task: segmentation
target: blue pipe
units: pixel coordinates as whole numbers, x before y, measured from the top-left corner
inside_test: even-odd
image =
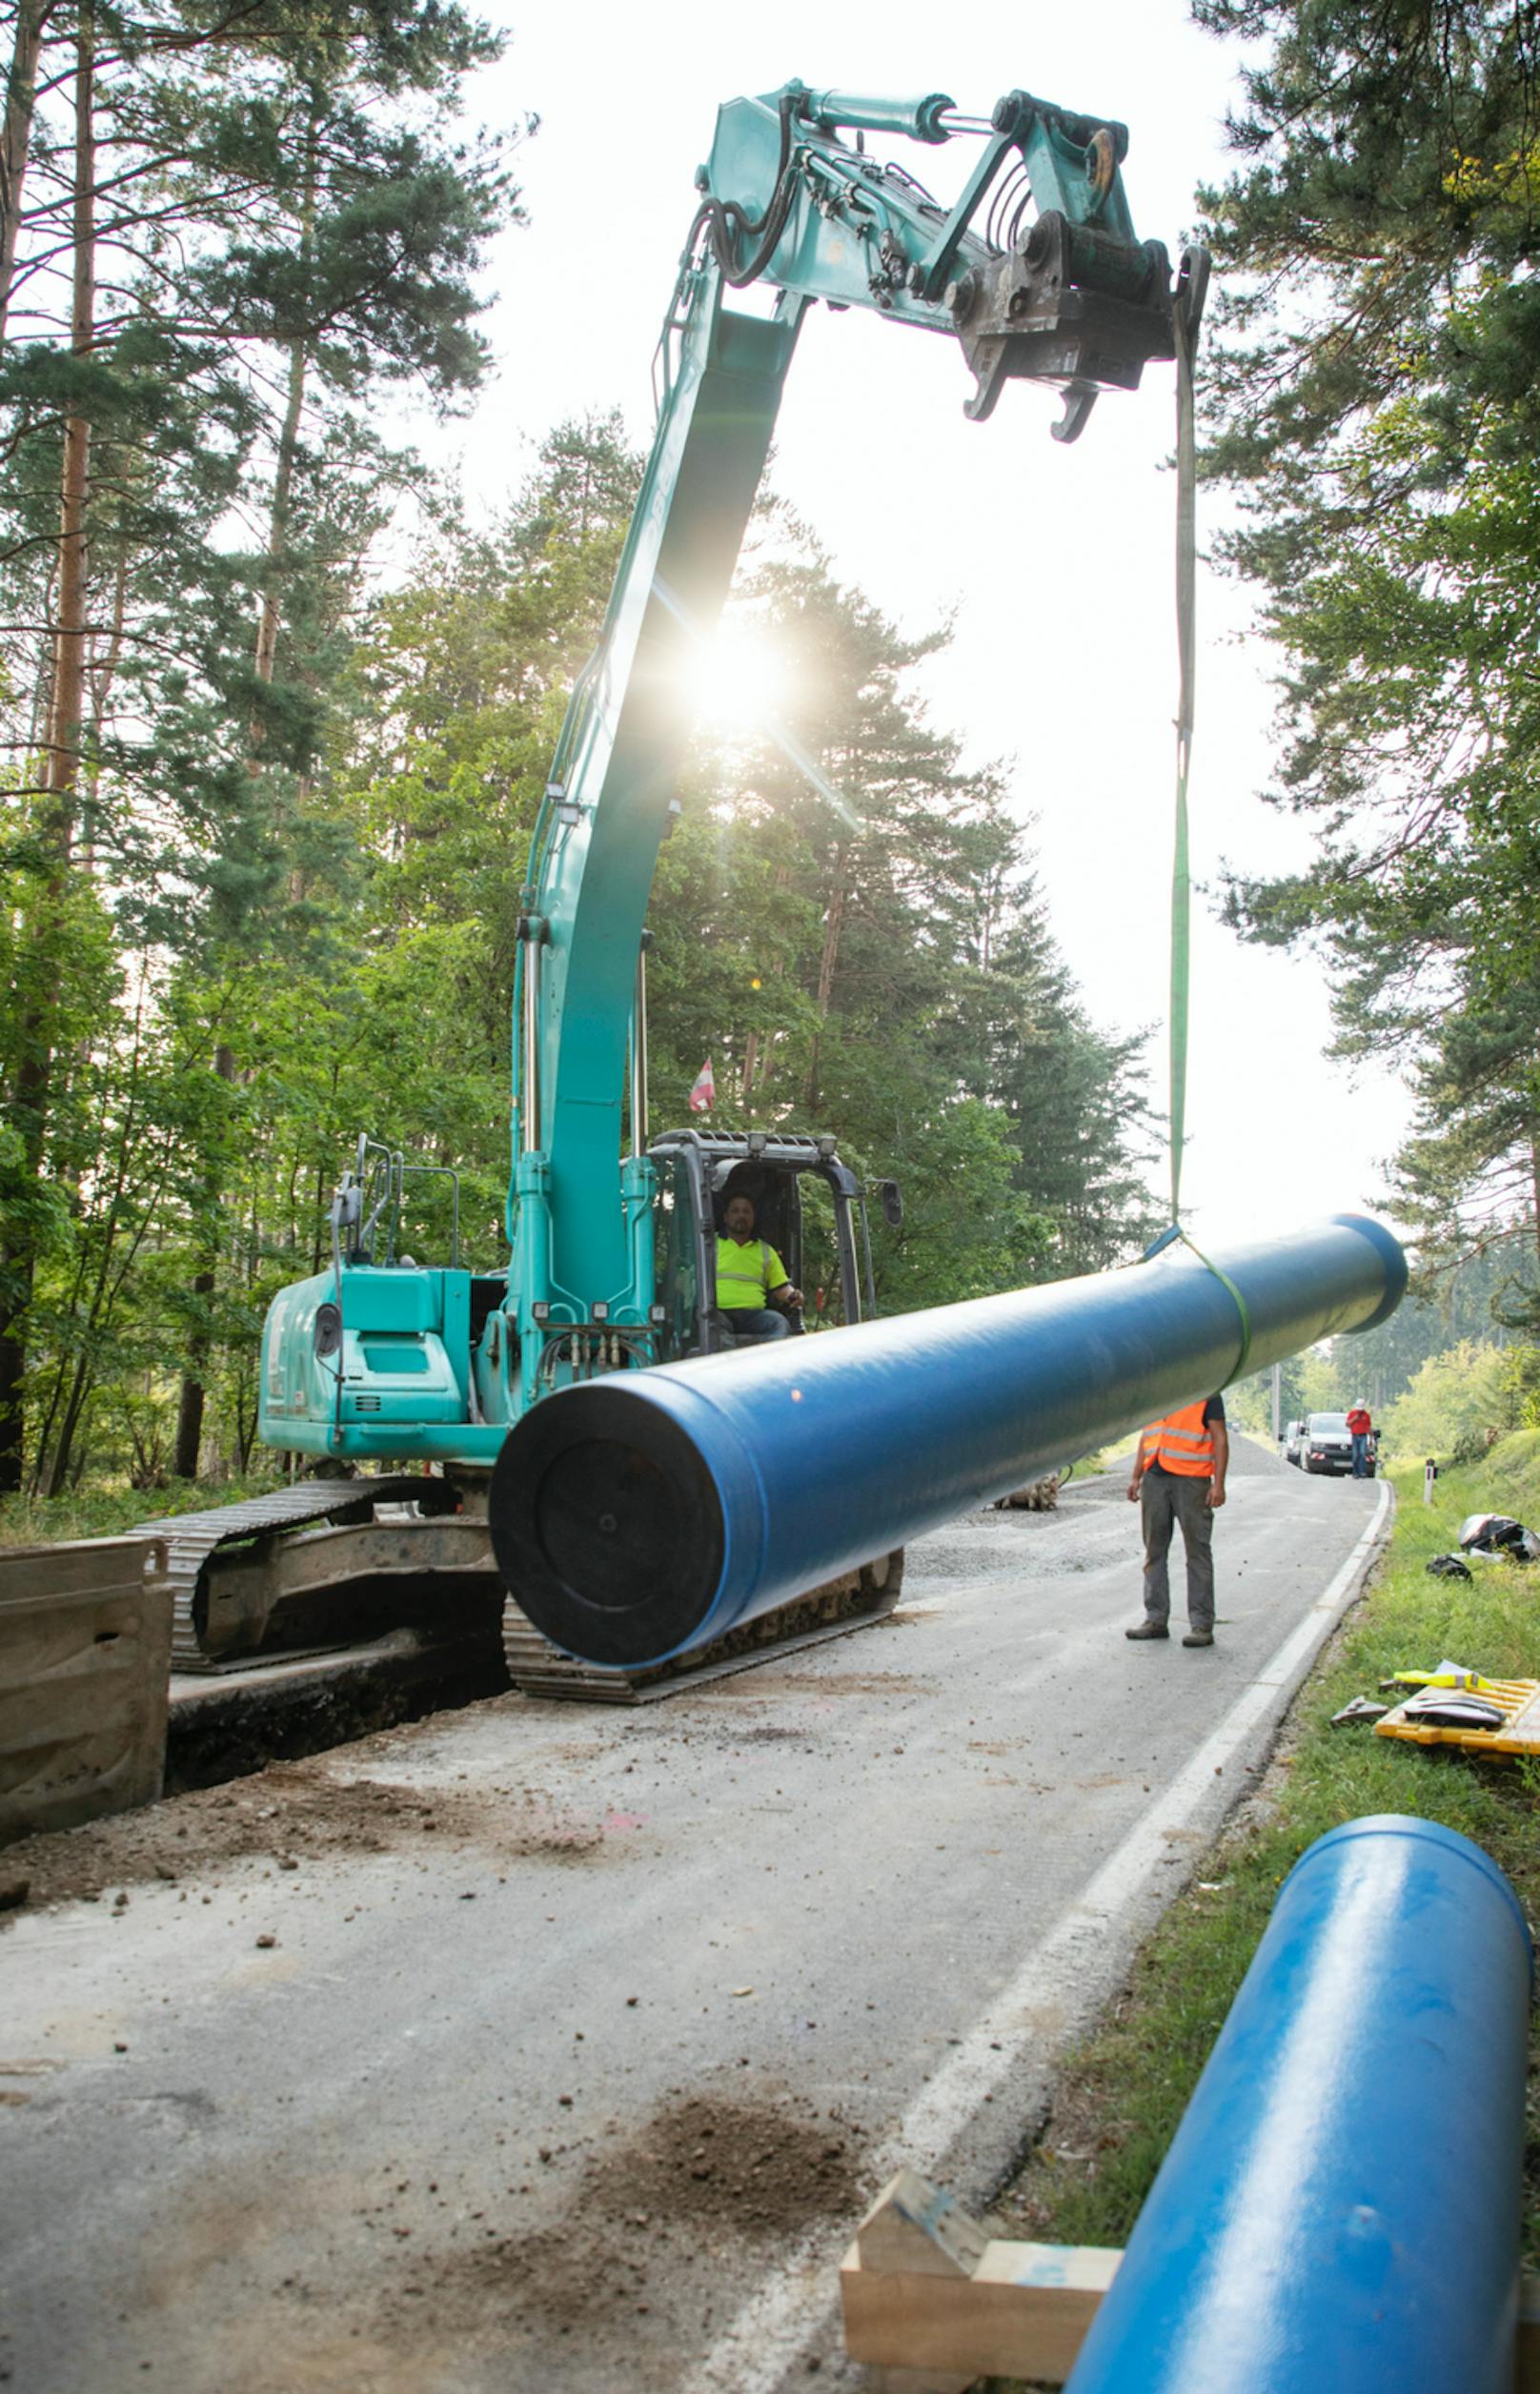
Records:
[[[1517,2300],[1527,2039],[1533,1957],[1523,1915],[1509,1881],[1476,1846],[1437,1823],[1391,1816],[1359,1819],[1318,1839],[1295,1866],[1071,2375],[1064,2394],[1511,2394]]]
[[[1232,1288],[1185,1248],[1132,1268],[720,1355],[610,1376],[557,1391],[524,1415],[502,1448],[489,1492],[490,1530],[503,1578],[532,1621],[558,1645],[601,1666],[641,1668],[695,1647],[1064,1462],[1223,1387],[1243,1359],[1252,1371],[1330,1334],[1373,1327],[1392,1311],[1406,1287],[1407,1264],[1397,1241],[1372,1220],[1342,1214],[1309,1231],[1214,1257],[1246,1304],[1250,1347]]]

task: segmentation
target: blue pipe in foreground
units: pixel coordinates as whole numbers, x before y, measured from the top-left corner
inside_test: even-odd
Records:
[[[1225,1386],[1242,1362],[1252,1371],[1332,1333],[1372,1328],[1392,1312],[1406,1287],[1407,1262],[1394,1237],[1370,1219],[1341,1214],[1308,1231],[1215,1256],[1248,1309],[1250,1349],[1231,1289],[1185,1248],[1126,1269],[914,1313],[753,1349],[618,1374],[557,1391],[531,1410],[506,1439],[488,1496],[491,1534],[504,1581],[536,1626],[559,1646],[598,1665],[636,1669],[685,1652],[1057,1466]]]
[[[1295,1865],[1066,2386],[1071,2394],[1511,2394],[1517,2296],[1531,1943],[1510,1882],[1477,1847],[1439,1824],[1391,1815],[1356,1820],[1320,1838]]]

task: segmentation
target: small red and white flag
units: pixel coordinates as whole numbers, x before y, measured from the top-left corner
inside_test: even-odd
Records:
[[[714,1106],[716,1094],[712,1062],[708,1056],[689,1093],[689,1109],[693,1112],[707,1112]]]

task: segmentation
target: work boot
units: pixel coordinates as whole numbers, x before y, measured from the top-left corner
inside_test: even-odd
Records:
[[[1205,1628],[1192,1628],[1184,1637],[1182,1642],[1185,1648],[1210,1648],[1214,1642],[1212,1630]]]
[[[1163,1640],[1169,1638],[1169,1631],[1165,1624],[1146,1619],[1140,1624],[1125,1631],[1125,1636],[1133,1641]]]

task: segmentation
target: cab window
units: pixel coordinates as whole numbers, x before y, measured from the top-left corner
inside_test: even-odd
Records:
[[[696,1346],[699,1299],[698,1244],[691,1180],[683,1157],[655,1158],[659,1169],[659,1188],[655,1213],[655,1261],[658,1301],[665,1308],[665,1319],[659,1335],[659,1360],[678,1359]]]

